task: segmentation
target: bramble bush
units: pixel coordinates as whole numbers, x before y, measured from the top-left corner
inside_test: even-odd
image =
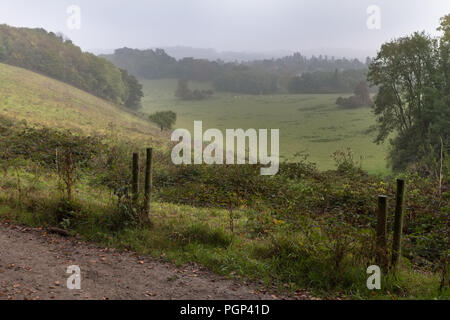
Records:
[[[321,172],[305,159],[296,163],[281,163],[279,173],[274,176],[260,176],[260,165],[172,165],[169,152],[156,150],[154,154],[154,201],[159,202],[190,205],[195,208],[225,209],[228,228],[210,224],[216,218],[211,216],[205,221],[160,225],[162,235],[170,240],[170,248],[181,248],[182,252],[203,246],[217,250],[231,250],[224,259],[236,259],[234,246],[248,245],[247,258],[270,267],[273,279],[286,283],[294,283],[325,290],[338,289],[357,292],[365,282],[365,268],[374,262],[374,255],[377,198],[380,193],[389,197],[388,234],[392,233],[395,198],[395,176],[383,178],[366,174],[352,158],[350,150],[335,153],[337,170]],[[117,235],[127,232],[139,234],[153,229],[140,223],[138,207],[134,206],[130,197],[131,163],[132,153],[139,150],[139,146],[100,137],[81,137],[62,130],[34,128],[0,118],[0,145],[5,151],[0,160],[4,173],[0,182],[1,192],[0,202],[33,214],[28,218],[36,225],[54,225],[90,234],[92,240],[109,241]],[[437,180],[409,171],[401,175],[407,186],[406,209],[404,220],[403,260],[412,267],[439,273],[448,254],[449,181],[446,175],[439,190]],[[64,171],[53,149],[59,148],[62,160],[67,150],[76,165],[71,181],[72,199],[52,191],[58,169]],[[143,182],[145,156],[141,155],[140,176]],[[152,238],[153,243],[162,245],[165,240]],[[98,200],[90,194],[93,189],[100,194]],[[88,188],[81,196],[79,188]],[[216,261],[203,256],[204,261]],[[43,148],[47,142],[52,148]]]

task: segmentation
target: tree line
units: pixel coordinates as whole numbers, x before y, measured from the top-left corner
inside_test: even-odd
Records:
[[[178,78],[186,80],[211,82],[217,91],[230,92],[246,94],[269,94],[281,92],[296,93],[319,93],[352,92],[359,83],[366,79],[367,65],[357,60],[337,59],[319,56],[310,58],[304,57],[299,53],[281,59],[265,60],[241,63],[234,62],[210,61],[203,59],[185,58],[178,60],[171,57],[162,49],[150,50],[143,50],[123,48],[117,50],[112,55],[102,55],[121,68],[125,69],[136,77],[147,79]]]
[[[175,96],[180,99],[185,100],[202,100],[210,97],[213,95],[213,91],[209,89],[207,90],[193,89],[193,90],[189,88],[188,81],[184,79],[179,79],[175,93]]]
[[[356,87],[361,83],[366,82],[367,74],[367,69],[347,70],[340,71],[336,69],[332,72],[328,71],[318,71],[311,73],[306,73],[289,78],[287,82],[287,90],[291,93],[332,93],[353,92]]]
[[[141,106],[142,87],[134,76],[128,73],[125,69],[121,69],[105,59],[84,52],[70,40],[60,34],[48,32],[43,29],[15,28],[7,25],[0,25],[0,63],[8,64],[31,70],[64,82],[104,99],[132,109],[137,109]]]

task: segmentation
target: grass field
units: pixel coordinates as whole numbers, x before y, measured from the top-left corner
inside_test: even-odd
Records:
[[[25,120],[31,124],[38,124],[56,128],[64,128],[89,134],[97,133],[104,134],[112,131],[116,134],[154,144],[162,143],[162,138],[154,125],[130,112],[71,86],[52,79],[27,70],[3,64],[0,64],[0,115],[19,120]]]
[[[380,146],[372,143],[374,136],[365,132],[374,122],[374,117],[369,108],[350,110],[339,109],[334,103],[338,95],[334,94],[273,95],[259,96],[216,93],[213,98],[202,101],[180,101],[174,97],[177,80],[141,80],[144,86],[143,111],[147,113],[162,110],[174,110],[178,116],[176,127],[192,130],[194,120],[202,120],[204,128],[217,128],[223,130],[230,128],[258,128],[280,129],[280,150],[282,157],[291,159],[296,152],[305,152],[310,154],[310,160],[317,163],[320,169],[330,169],[335,166],[331,155],[334,151],[350,148],[354,151],[356,161],[362,159],[362,167],[372,173],[386,174],[390,171],[386,167],[386,145]],[[89,133],[105,133],[111,130],[112,123],[115,132],[132,139],[138,139],[154,146],[164,144],[165,137],[160,136],[155,126],[129,112],[73,87],[32,72],[0,63],[0,114],[32,123],[55,127],[62,127]],[[190,83],[191,87],[205,88],[210,86],[204,83]]]
[[[291,159],[296,152],[305,152],[310,155],[309,160],[316,163],[320,169],[325,170],[334,168],[334,162],[331,155],[334,151],[349,148],[353,150],[355,160],[362,161],[362,168],[372,173],[386,174],[390,171],[386,167],[387,146],[373,144],[374,133],[368,134],[367,129],[374,124],[374,116],[369,108],[362,108],[354,110],[345,110],[338,108],[334,102],[339,94],[269,95],[263,96],[241,95],[221,93],[216,93],[213,98],[202,101],[182,101],[175,98],[176,80],[169,79],[165,80],[142,80],[145,96],[143,101],[144,111],[148,113],[165,110],[171,110],[177,113],[178,117],[176,128],[185,128],[193,131],[193,120],[202,120],[204,130],[211,128],[217,128],[221,130],[236,128],[258,128],[280,129],[280,152],[283,157]],[[207,88],[209,84],[197,83],[190,83],[191,88]]]

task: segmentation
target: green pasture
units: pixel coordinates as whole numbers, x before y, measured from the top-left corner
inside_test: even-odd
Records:
[[[354,159],[361,163],[362,168],[372,173],[386,174],[390,171],[386,166],[387,145],[378,145],[373,142],[376,133],[367,131],[376,122],[370,108],[363,108],[352,110],[340,108],[334,103],[339,94],[259,95],[243,95],[223,93],[215,93],[214,97],[203,101],[181,101],[174,97],[174,92],[176,88],[176,80],[170,78],[164,80],[141,80],[144,86],[143,110],[147,113],[166,110],[171,110],[177,113],[178,117],[176,128],[185,128],[193,131],[193,121],[198,120],[203,120],[203,129],[216,128],[222,130],[236,128],[255,128],[280,129],[280,152],[283,158],[292,159],[295,154],[299,152],[310,154],[309,160],[316,163],[320,169],[325,170],[334,168],[334,161],[331,156],[334,151],[351,148],[354,154]],[[189,82],[190,88],[208,88],[210,84]]]

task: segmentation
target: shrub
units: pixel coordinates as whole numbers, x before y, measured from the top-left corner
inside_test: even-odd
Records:
[[[228,247],[232,242],[233,237],[222,229],[216,228],[211,228],[208,224],[202,223],[195,223],[180,229],[174,230],[171,235],[172,239],[176,241],[183,246],[186,246],[194,242],[195,242],[216,247]]]

